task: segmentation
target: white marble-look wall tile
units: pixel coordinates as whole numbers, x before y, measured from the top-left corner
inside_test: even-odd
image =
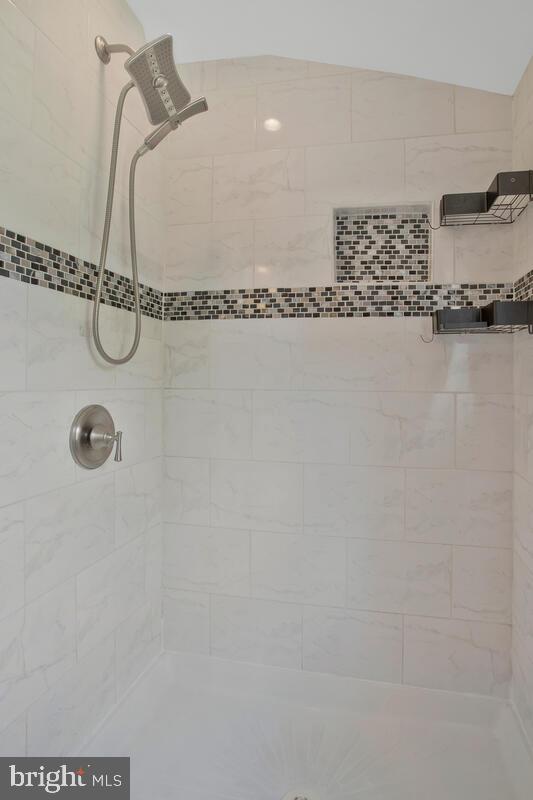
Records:
[[[303,627],[303,666],[305,670],[338,674],[373,680],[379,680],[400,683],[402,674],[402,619],[400,615],[322,608],[304,608]]]
[[[531,485],[515,472],[514,477],[514,535],[513,540],[514,550],[516,554],[526,566],[529,572],[533,574],[533,494],[531,490]]]
[[[513,336],[514,383],[514,395],[533,395],[533,337],[526,332],[520,332]]]
[[[15,753],[18,757],[26,755],[26,717],[24,713],[0,732],[0,757],[13,757]]]
[[[144,539],[140,537],[114,551],[100,561],[81,572],[76,578],[77,598],[78,655],[85,654],[96,646],[137,608],[142,605],[145,599],[145,576]]]
[[[332,75],[319,77],[308,77],[304,80],[280,82],[259,86],[257,90],[257,149],[266,149],[307,145],[317,145],[349,142],[351,129],[351,112],[350,75]],[[272,130],[267,123],[271,120],[276,120],[281,124],[276,130]]]
[[[529,659],[524,647],[521,637],[513,631],[512,665],[513,669],[512,698],[514,706],[518,713],[527,735],[530,741],[533,741],[533,661]]]
[[[212,457],[249,458],[251,454],[251,396],[247,391],[201,390],[175,390],[165,391],[165,442],[166,454],[184,457]]]
[[[49,242],[70,253],[77,253],[79,249],[80,200],[81,184],[81,168],[62,153],[27,129],[19,127],[10,115],[0,111],[0,141],[1,145],[0,160],[0,214],[3,226],[24,233],[41,242]]]
[[[0,359],[2,366],[0,373],[0,391],[22,390],[26,389],[26,350],[27,328],[27,300],[28,290],[27,285],[19,281],[3,279],[0,297]]]
[[[95,356],[90,339],[89,317],[92,309],[87,301],[39,287],[32,287],[28,295],[28,346],[27,385],[30,390],[101,388],[115,386],[116,371]],[[110,337],[104,344],[116,350],[116,339]],[[115,316],[119,313],[116,309],[112,309]],[[106,322],[102,314],[102,326]]]
[[[313,390],[391,390],[404,388],[406,367],[405,358],[404,323],[403,319],[372,318],[359,319],[328,318],[316,320],[299,320],[294,330],[292,353],[293,388]]]
[[[10,114],[23,125],[28,126],[31,120],[33,76],[33,66],[35,35],[35,29],[22,11],[13,3],[2,3],[0,10],[0,50],[7,56],[3,60],[2,74],[0,80],[0,108]]]
[[[437,198],[446,193],[482,191],[488,187],[498,171],[510,169],[511,163],[511,132],[496,132],[469,134],[465,133],[446,136],[414,138],[405,141],[406,163],[406,190],[411,200]]]
[[[303,465],[273,462],[235,461],[216,460],[211,463],[211,524],[218,527],[257,530],[267,530],[279,533],[288,533],[301,532],[303,520]]]
[[[287,218],[256,220],[254,230],[254,285],[258,287],[279,286],[306,286],[329,285],[333,280],[333,242],[332,217],[323,215],[294,218]]]
[[[455,124],[457,133],[504,130],[510,130],[512,126],[512,97],[507,95],[473,89],[456,85],[454,89],[455,99]]]
[[[453,593],[452,616],[463,619],[482,620],[489,622],[511,622],[511,605],[513,561],[511,549],[490,549],[475,547],[453,547]]]
[[[83,92],[82,71],[77,60],[74,65],[66,54],[47,37],[37,30],[35,35],[34,58],[34,76],[33,97],[31,105],[31,127],[35,134],[41,137],[78,163],[82,162],[82,124],[79,94]]]
[[[204,289],[208,290],[241,287],[252,287],[254,279],[253,232],[253,224],[251,220],[231,220],[227,222],[219,222],[203,224],[171,226],[168,230],[168,243],[166,265],[166,291],[187,291]]]
[[[452,556],[449,546],[403,542],[385,542],[361,540],[351,540],[348,545],[348,606],[359,609],[449,617],[451,606],[451,588]]]
[[[510,396],[493,394],[494,395],[458,394],[457,398],[456,463],[459,468],[498,470],[508,471],[513,469],[513,401]]]
[[[207,95],[208,113],[192,119],[183,125],[174,139],[169,145],[174,147],[175,158],[187,158],[218,154],[249,152],[254,149],[255,141],[256,97],[255,87],[239,87],[219,90],[209,90]]]
[[[36,699],[45,693],[49,686],[61,679],[74,664],[76,657],[75,587],[73,581],[69,581],[1,621],[0,626],[0,705],[2,721],[7,725]]]
[[[86,482],[69,486],[29,499],[26,505],[26,540],[25,544],[26,562],[26,599],[35,598],[81,571],[111,552],[114,546],[115,497],[112,479],[108,477],[98,477]]]
[[[418,319],[404,319],[405,333],[405,350],[403,354],[407,364],[404,374],[406,389],[423,392],[430,391],[491,393],[494,389],[494,375],[498,373],[499,379],[498,387],[502,393],[512,393],[513,360],[512,355],[513,344],[512,337],[500,336],[494,337],[459,335],[436,337],[430,345],[423,342],[421,336],[427,339],[430,335],[430,321],[426,318]]]
[[[115,477],[115,495],[116,499],[115,514],[115,534],[117,547],[137,537],[161,522],[162,489],[162,464],[160,459],[153,459],[116,472]]]
[[[511,673],[510,658],[511,626],[493,623],[414,617],[405,618],[404,682],[419,686],[507,697]]]
[[[207,388],[209,384],[209,339],[210,323],[197,321],[187,322],[183,321],[178,324],[168,322],[164,326],[165,367],[165,387],[172,388]]]
[[[241,86],[246,86],[305,78],[308,74],[308,66],[306,61],[270,55],[257,56],[217,60],[216,65],[217,88],[223,89]]]
[[[406,539],[416,541],[494,547],[510,547],[512,539],[512,512],[513,494],[512,477],[511,473],[481,471],[449,470],[406,470]]]
[[[297,669],[301,669],[302,653],[302,617],[300,608],[296,605],[254,599],[213,596],[211,606],[211,652],[213,656],[229,659]]]
[[[23,606],[25,601],[24,566],[24,511],[22,503],[0,508],[0,619],[8,616]]]
[[[513,256],[513,227],[508,225],[488,225],[481,230],[476,226],[470,226],[458,227],[455,233],[455,281],[459,283],[486,282],[510,282],[514,279]]]
[[[285,216],[289,217],[300,216],[304,213],[304,149],[280,149],[234,155],[215,156],[214,161],[213,188],[213,214],[215,220],[253,219]]]
[[[404,471],[400,469],[318,464],[305,464],[304,469],[304,529],[306,533],[347,537],[358,537],[372,539],[402,539],[404,535]]]
[[[527,562],[522,559],[521,555],[518,551],[514,557],[513,586],[513,620],[514,630],[521,640],[526,654],[529,660],[533,661],[533,574],[528,567]]]
[[[212,194],[213,172],[212,157],[200,157],[199,158],[181,159],[169,161],[167,167],[167,185],[168,189],[167,220],[169,225],[173,225],[208,222],[212,219]]]
[[[288,389],[291,385],[291,367],[294,341],[298,338],[297,321],[290,319],[279,320],[261,319],[251,320],[226,320],[212,323],[209,340],[209,386],[218,389]]]
[[[46,756],[70,755],[78,750],[89,733],[110,709],[116,699],[115,676],[115,652],[114,637],[109,637],[84,658],[37,702],[32,705],[28,712],[28,755]]]
[[[73,482],[75,473],[73,461],[69,451],[67,433],[75,413],[73,394],[50,391],[45,393],[5,393],[0,395],[0,461],[2,465],[0,472],[0,495],[4,505],[35,494],[36,486],[39,491],[45,492]],[[34,435],[38,429],[39,436]]]
[[[257,598],[324,606],[344,606],[346,597],[346,546],[344,540],[335,538],[296,534],[281,534],[253,532],[251,540],[251,571],[252,595]]]
[[[206,593],[166,589],[163,601],[164,645],[165,650],[210,654],[210,596]]]
[[[403,393],[390,392],[353,394],[352,402],[351,440],[350,445],[352,463],[362,465],[380,465],[418,467],[452,467],[454,458],[454,395],[441,394]]]
[[[24,629],[24,609],[20,609],[4,619],[0,621],[0,713],[3,725],[7,726],[19,716],[28,706],[32,702],[43,694],[46,689],[42,673],[38,671],[27,672],[25,666],[23,641],[22,637]]]
[[[164,587],[169,589],[188,590],[234,595],[248,595],[250,588],[250,538],[248,532],[229,529],[172,525],[165,525],[164,557]]]
[[[134,611],[126,620],[119,625],[116,631],[116,646],[117,692],[119,699],[130,688],[135,681],[150,665],[157,657],[161,650],[161,639],[158,631],[154,633],[153,612],[151,606],[147,604]]]
[[[27,676],[34,674],[40,675],[44,687],[47,688],[60,680],[76,661],[76,602],[75,581],[73,579],[62,584],[36,600],[27,604],[25,608],[24,628],[21,634],[21,644],[23,651],[24,666]]]
[[[336,392],[300,392],[256,391],[253,398],[253,450],[255,459],[271,461],[280,460],[303,462],[347,463],[349,459],[349,424],[351,409],[351,397],[348,393]]]
[[[375,71],[356,70],[351,74],[352,86],[352,140],[357,141],[402,138],[454,133],[454,124],[453,87],[446,84],[400,75]]]
[[[404,146],[402,141],[392,140],[390,141],[355,143],[316,147],[309,147],[306,151],[305,179],[306,197],[306,214],[329,214],[333,208],[397,202],[404,198]]]
[[[188,525],[209,525],[210,517],[210,467],[208,459],[192,458],[166,457],[164,461],[164,480],[162,513],[164,522]]]

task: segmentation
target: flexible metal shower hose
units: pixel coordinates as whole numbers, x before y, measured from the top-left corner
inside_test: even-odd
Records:
[[[135,205],[134,201],[136,168],[139,158],[147,151],[142,146],[134,155],[130,164],[129,177],[129,221],[130,243],[132,275],[135,317],[135,331],[133,343],[128,353],[124,357],[114,358],[105,351],[100,338],[99,329],[99,315],[110,233],[115,187],[120,131],[123,108],[126,96],[130,89],[134,86],[134,82],[130,82],[123,87],[119,97],[115,118],[105,218],[92,319],[92,332],[97,351],[109,364],[119,365],[128,362],[135,354],[139,345],[141,329],[141,316],[135,226]]]

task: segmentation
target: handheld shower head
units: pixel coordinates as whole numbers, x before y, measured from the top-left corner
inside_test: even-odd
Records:
[[[124,65],[141,94],[150,122],[154,125],[158,125],[173,117],[190,102],[191,96],[178,75],[173,55],[173,40],[171,35],[166,34],[145,45],[128,58]]]
[[[205,96],[192,102],[187,105],[171,118],[162,124],[145,138],[143,147],[153,150],[170,132],[174,130],[185,121],[191,117],[208,110],[208,106]]]

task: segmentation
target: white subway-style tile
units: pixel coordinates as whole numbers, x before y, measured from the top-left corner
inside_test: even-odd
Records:
[[[4,618],[22,607],[25,601],[24,560],[24,506],[20,503],[0,509],[0,619]]]
[[[494,623],[418,617],[405,617],[404,683],[428,688],[467,692],[507,697],[511,673],[510,655],[511,635],[511,626]]]
[[[210,468],[209,459],[170,457],[165,457],[164,462],[164,477],[162,514],[164,522],[188,525],[209,525],[210,515]]]
[[[206,592],[242,596],[250,595],[250,538],[248,532],[239,530],[166,524],[165,529],[163,573],[163,581],[165,589]]]
[[[450,134],[454,132],[454,105],[453,89],[451,85],[395,74],[376,71],[354,70],[351,76],[352,86],[352,140],[357,141],[365,141],[406,138],[414,136],[428,136],[442,134]]]
[[[449,617],[451,609],[452,554],[450,546],[402,542],[385,542],[361,540],[351,540],[348,545],[348,596],[347,605],[351,608],[419,615]]]
[[[93,480],[73,485],[29,499],[26,505],[26,530],[25,553],[26,593],[27,599],[35,598],[85,569],[111,552],[114,546],[115,497],[112,479],[108,477],[98,477]]]
[[[28,290],[27,285],[19,281],[3,279],[0,297],[0,360],[2,367],[0,374],[0,391],[18,391],[26,389],[26,358],[27,322],[27,306]]]
[[[299,534],[281,534],[253,532],[251,536],[251,573],[252,595],[257,598],[323,606],[344,606],[346,598],[346,546],[344,540],[332,537],[306,536]]]
[[[213,214],[215,220],[255,219],[284,216],[289,217],[301,216],[304,212],[304,149],[281,149],[230,155],[218,156],[214,158],[213,191]]]
[[[452,614],[455,618],[507,623],[511,622],[513,564],[512,550],[508,549],[491,549],[476,547],[453,547],[453,593]]]
[[[331,76],[308,77],[302,80],[279,82],[257,86],[257,149],[267,149],[309,145],[320,145],[350,142],[351,120],[351,91],[349,75],[329,75]],[[275,130],[270,130],[267,120],[277,120],[281,125]]]
[[[213,656],[228,659],[296,669],[301,669],[302,653],[302,619],[300,607],[294,605],[254,599],[213,596],[211,604],[211,652]]]
[[[402,676],[402,619],[400,615],[327,608],[306,608],[303,613],[303,669],[316,672],[326,672],[366,679],[400,683]]]
[[[406,538],[411,541],[429,542],[490,547],[510,547],[512,542],[513,506],[513,482],[511,473],[465,470],[425,470],[416,469],[406,471]]]
[[[303,471],[301,465],[296,464],[272,462],[236,461],[214,460],[211,465],[211,525],[219,527],[253,530],[266,530],[279,533],[290,533],[301,532],[303,521]]]
[[[214,390],[183,390],[173,389],[165,392],[164,410],[165,446],[166,455],[188,457],[206,457],[249,458],[251,454],[252,440],[252,414],[251,393],[246,391]]]
[[[163,614],[164,646],[165,650],[209,654],[210,650],[210,595],[202,592],[166,589],[163,601]]]
[[[511,471],[513,467],[513,398],[507,395],[491,394],[484,395],[476,394],[458,394],[456,412],[456,464],[458,468],[473,469]]]
[[[404,535],[404,470],[394,468],[364,467],[344,465],[340,466],[324,464],[305,464],[304,469],[304,529],[306,533],[370,539],[402,539]]]

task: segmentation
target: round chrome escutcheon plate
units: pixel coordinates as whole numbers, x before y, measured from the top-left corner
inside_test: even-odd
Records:
[[[72,423],[69,437],[70,451],[76,463],[87,469],[94,469],[99,467],[107,460],[113,449],[113,441],[98,448],[92,447],[90,439],[91,431],[95,428],[112,436],[116,433],[113,420],[107,409],[100,405],[90,405],[85,407],[77,414]]]

